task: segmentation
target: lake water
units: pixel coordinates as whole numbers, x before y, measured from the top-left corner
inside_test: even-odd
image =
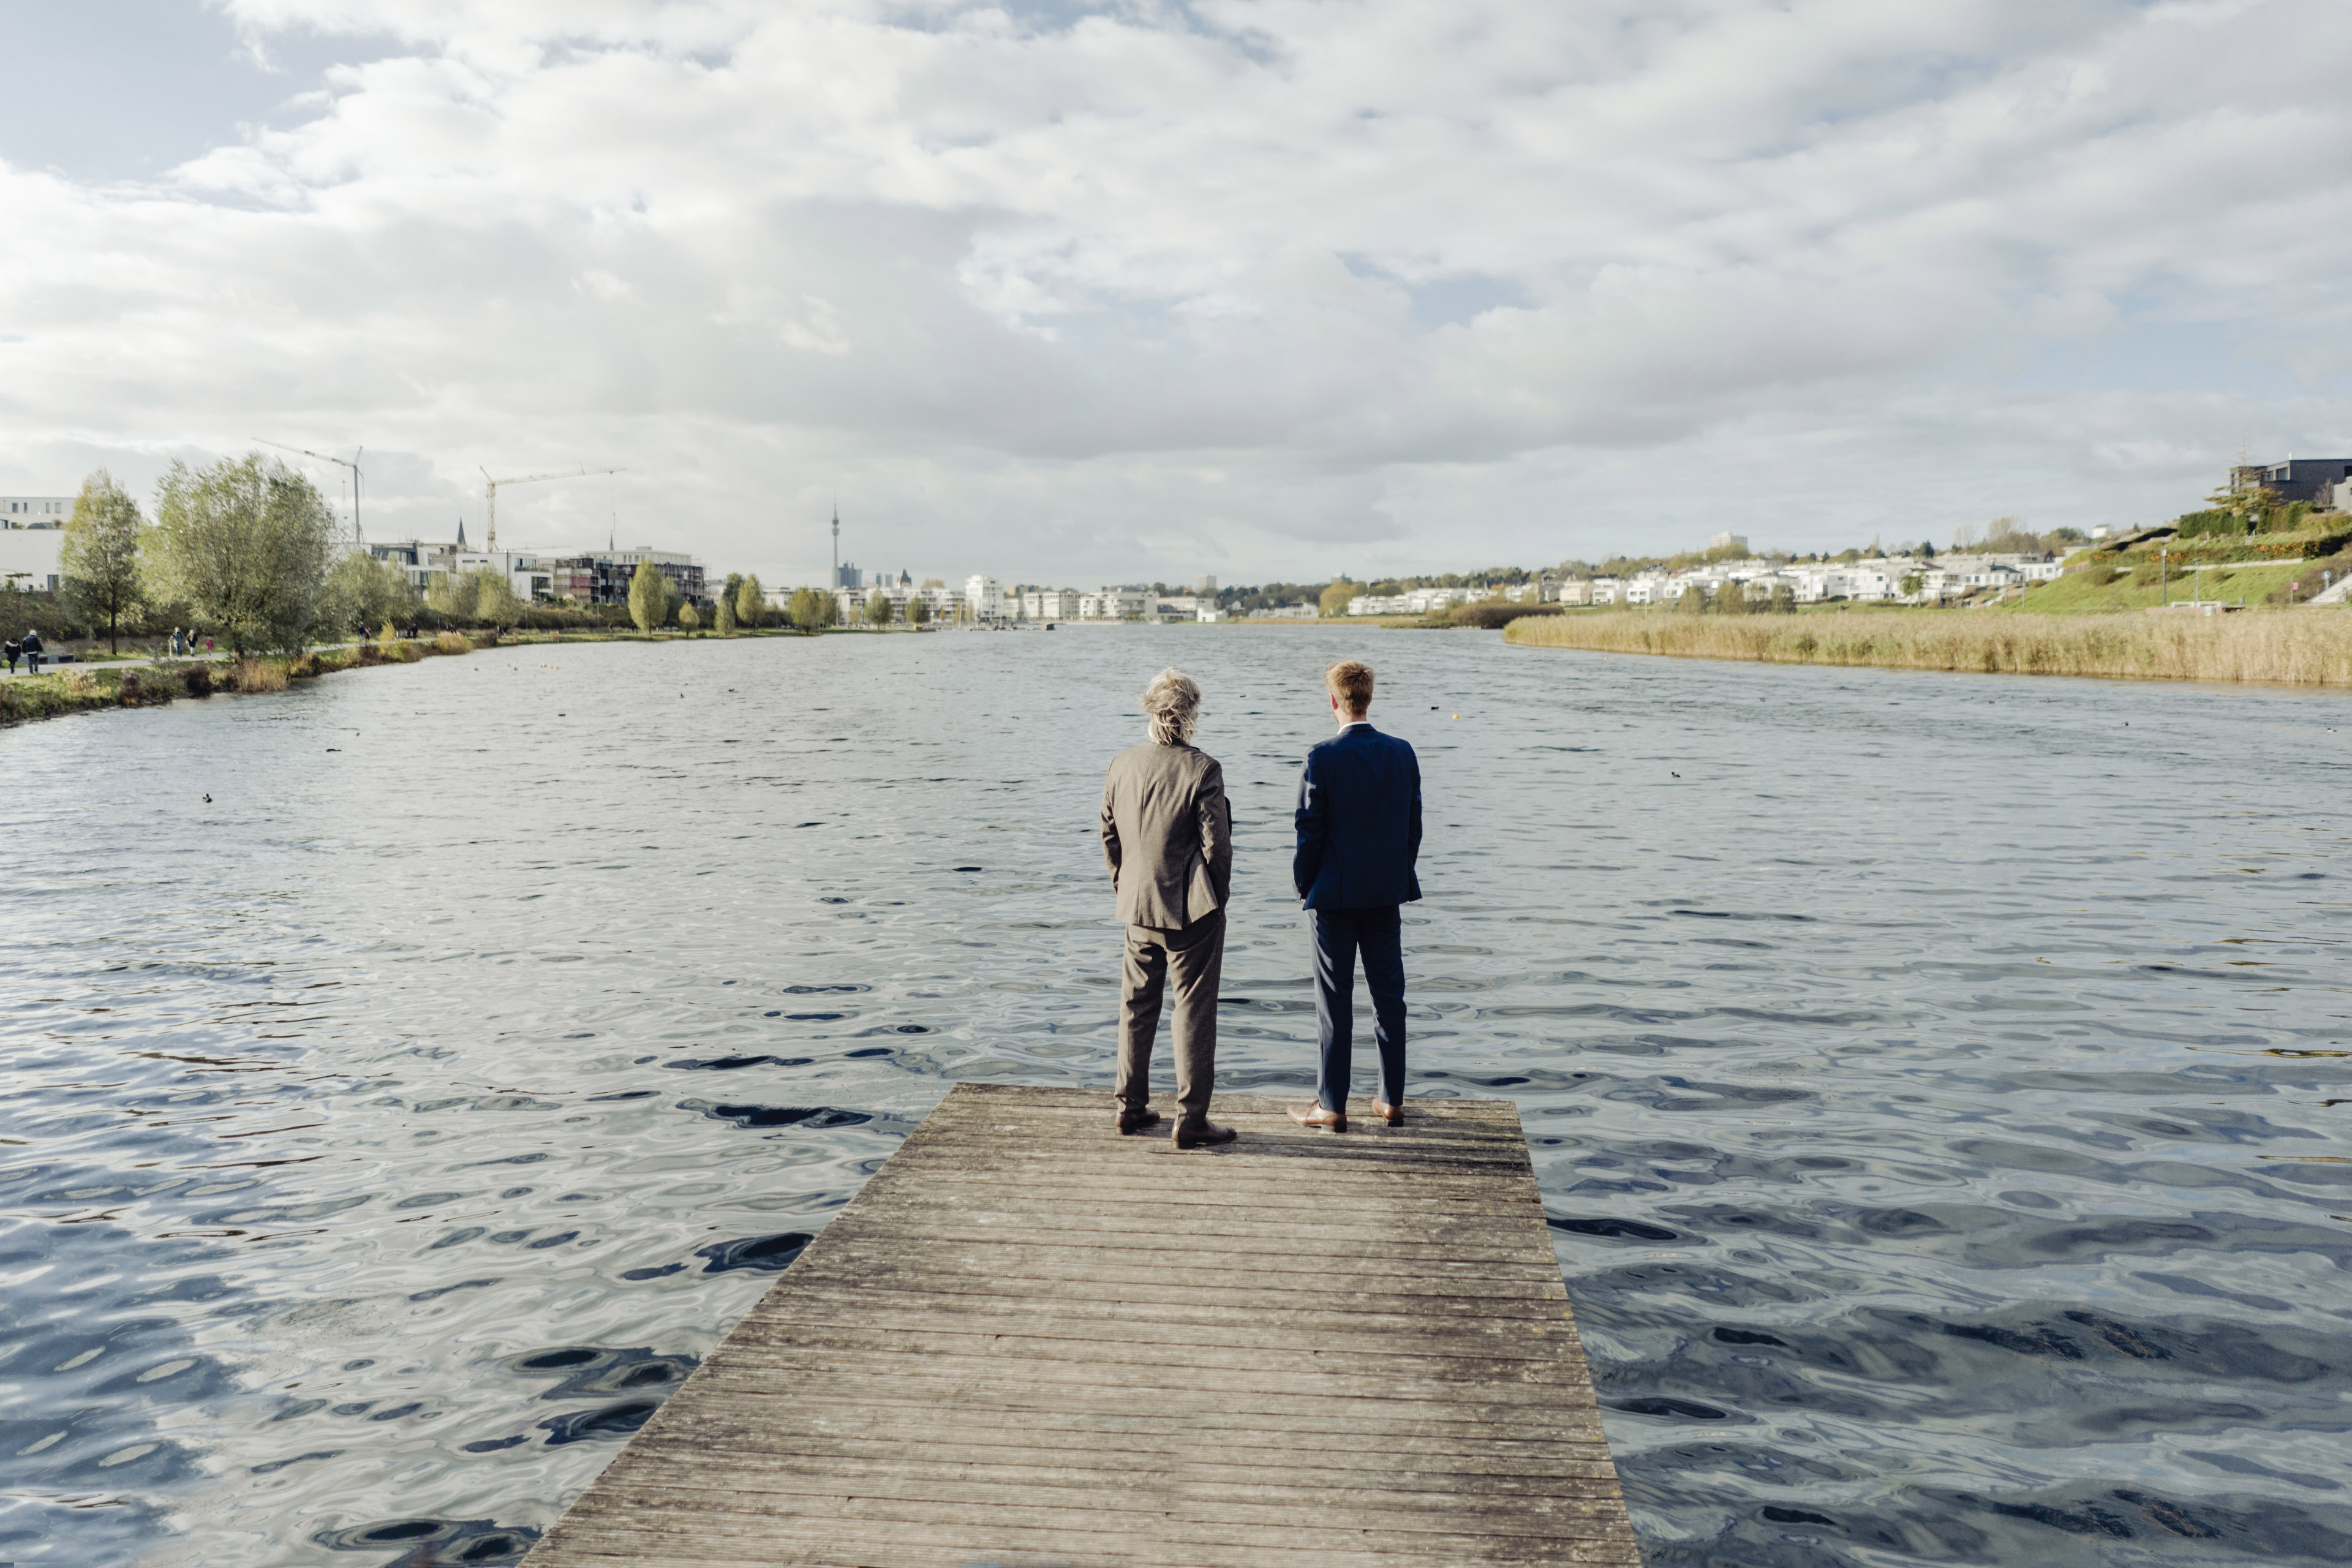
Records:
[[[85,717],[0,733],[0,1561],[26,1565],[511,1563],[959,1077],[1108,1088],[1118,945],[1094,826],[1104,761],[1140,734],[1131,695],[1164,663],[1191,668],[1210,696],[1200,742],[1225,761],[1239,839],[1220,1086],[1307,1091],[1315,1051],[1307,955],[1287,881],[1290,798],[1302,750],[1327,731],[1318,668],[1360,652],[1382,674],[1375,720],[1420,747],[1429,803],[1423,888],[1407,930],[1413,1095],[1511,1097],[1519,1106],[1650,1564],[2315,1563],[2352,1561],[2352,1055],[2347,1055],[2346,765],[2352,702],[2292,692],[1727,665],[1515,649],[1488,636],[1279,627],[1101,629],[509,649],[324,679],[288,694]]]

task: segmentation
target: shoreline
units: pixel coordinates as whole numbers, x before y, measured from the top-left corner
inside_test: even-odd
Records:
[[[588,643],[733,640],[707,633],[600,630],[579,632],[521,632],[500,637],[493,633],[444,631],[425,638],[317,645],[298,655],[237,655],[223,651],[177,659],[106,659],[0,679],[0,731],[32,722],[119,708],[152,707],[220,695],[257,695],[283,691],[295,681],[376,666],[414,664],[430,657],[454,657],[497,648]],[[792,627],[740,628],[732,637],[819,636]]]
[[[1977,617],[1944,611],[1722,616],[1637,611],[1524,618],[1506,628],[1503,640],[1517,647],[1750,662],[2224,684],[2352,689],[2352,616],[2298,610],[2205,616],[2136,615],[2048,616],[2011,613]]]

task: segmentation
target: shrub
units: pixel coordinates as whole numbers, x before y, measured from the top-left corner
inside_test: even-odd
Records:
[[[255,694],[284,691],[289,684],[286,666],[280,663],[248,657],[238,658],[225,672],[236,691]]]
[[[285,674],[291,679],[313,679],[321,673],[322,666],[317,653],[306,652],[291,657],[285,665]]]
[[[211,667],[208,663],[196,663],[186,667],[179,672],[183,689],[189,697],[202,698],[210,696],[215,689]]]
[[[681,628],[690,633],[698,628],[701,623],[700,614],[691,602],[679,605],[677,614],[677,622]]]
[[[1556,605],[1475,604],[1454,607],[1450,617],[1450,625],[1478,629],[1498,629],[1514,621],[1531,616],[1555,616],[1562,613],[1561,606]]]
[[[445,631],[436,635],[431,645],[432,651],[438,654],[454,656],[469,653],[474,650],[475,644],[471,639],[457,633]]]

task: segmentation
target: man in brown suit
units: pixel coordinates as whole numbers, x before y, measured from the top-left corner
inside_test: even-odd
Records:
[[[1109,764],[1101,810],[1101,834],[1120,919],[1126,923],[1118,1065],[1115,1091],[1118,1131],[1125,1135],[1156,1125],[1160,1118],[1149,1109],[1149,1068],[1165,984],[1173,973],[1175,1065],[1179,1116],[1172,1141],[1184,1149],[1232,1142],[1234,1131],[1211,1124],[1206,1116],[1213,1086],[1216,1018],[1232,866],[1231,819],[1220,763],[1191,745],[1202,697],[1191,678],[1171,668],[1154,678],[1140,698],[1151,738],[1115,757]]]

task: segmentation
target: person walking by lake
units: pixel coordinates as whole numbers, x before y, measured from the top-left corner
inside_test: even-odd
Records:
[[[1318,1101],[1289,1110],[1300,1124],[1344,1132],[1350,1086],[1353,973],[1360,951],[1374,1007],[1381,1083],[1372,1114],[1392,1126],[1402,1121],[1406,1047],[1401,905],[1422,897],[1414,870],[1423,827],[1417,754],[1407,742],[1376,731],[1367,717],[1375,685],[1374,670],[1359,661],[1342,661],[1325,671],[1326,687],[1339,733],[1311,748],[1302,768],[1295,816],[1294,881],[1307,916],[1315,962],[1319,1054]]]
[[[16,639],[10,639],[0,645],[0,652],[5,652],[8,673],[12,676],[16,673],[16,666],[21,655],[21,647]]]
[[[1150,1108],[1149,1073],[1163,995],[1171,984],[1178,1118],[1171,1139],[1181,1150],[1231,1142],[1236,1134],[1207,1118],[1213,1086],[1218,1005],[1233,856],[1230,807],[1219,763],[1192,744],[1202,696],[1195,681],[1170,668],[1154,678],[1139,700],[1149,720],[1149,739],[1111,760],[1100,809],[1100,834],[1125,933],[1116,1099],[1118,1131],[1124,1136],[1152,1127],[1161,1119]]]
[[[20,642],[20,648],[27,662],[28,673],[37,675],[44,648],[43,641],[37,628],[28,628]]]

